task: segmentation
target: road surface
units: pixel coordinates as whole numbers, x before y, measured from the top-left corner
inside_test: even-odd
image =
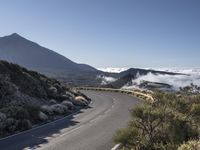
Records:
[[[127,123],[130,118],[130,115],[128,110],[139,103],[140,103],[140,100],[130,96],[119,93],[109,92],[87,91],[82,91],[93,100],[91,104],[90,104],[89,108],[81,110],[79,113],[69,116],[57,121],[32,130],[26,132],[15,136],[10,137],[0,141],[0,150],[24,150],[28,149],[47,150],[110,150],[114,145],[112,142],[112,137],[116,129],[123,127],[125,127]]]

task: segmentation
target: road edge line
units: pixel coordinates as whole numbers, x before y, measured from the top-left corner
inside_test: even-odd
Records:
[[[32,128],[21,132],[10,135],[2,138],[0,138],[0,142],[13,137],[23,134],[25,134],[34,130],[39,129],[47,125],[53,124],[59,121],[69,118],[74,115],[78,114],[81,110],[82,109],[86,109],[91,103],[92,105],[92,99],[89,104],[86,106],[82,108],[81,109],[74,112],[68,115],[61,118],[55,120],[51,122],[45,123],[43,124]]]
[[[110,150],[119,150],[120,147],[121,149],[121,144],[117,144]]]

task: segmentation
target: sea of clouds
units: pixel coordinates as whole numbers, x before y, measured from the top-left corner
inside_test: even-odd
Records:
[[[120,72],[130,69],[127,67],[121,67],[123,68],[117,67],[108,67],[104,68],[99,68],[97,69],[105,72],[116,73],[120,73]]]
[[[131,86],[130,84],[124,87],[129,88],[134,87],[138,85],[143,81],[145,80],[146,81],[154,82],[165,83],[171,85],[176,89],[179,89],[179,87],[184,87],[189,85],[192,83],[196,85],[200,86],[200,68],[144,68],[146,69],[150,69],[163,71],[179,73],[182,73],[182,75],[165,75],[148,73],[147,75],[143,75],[143,76],[138,75],[138,78],[132,81],[132,85]],[[127,68],[106,68],[104,69],[108,72],[119,72],[127,70]]]
[[[116,78],[105,76],[98,76],[96,77],[102,80],[101,83],[103,85],[105,85],[113,82],[117,80]]]

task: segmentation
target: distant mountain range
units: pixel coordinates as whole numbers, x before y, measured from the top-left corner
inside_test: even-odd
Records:
[[[115,89],[126,88],[124,89],[128,88],[129,89],[135,87],[145,89],[154,90],[158,89],[156,90],[171,91],[173,90],[173,87],[171,85],[163,83],[153,82],[143,80],[143,81],[138,84],[138,85],[133,83],[133,80],[137,79],[138,77],[131,74],[125,74],[125,75],[114,81],[104,85],[102,85],[102,87],[111,88],[117,88]],[[124,71],[123,75],[125,73]],[[145,75],[147,74],[142,74]]]
[[[75,74],[85,72],[94,72],[98,71],[94,68],[88,65],[82,64],[78,64],[59,54],[49,49],[43,47],[37,44],[22,37],[16,33],[15,33],[8,36],[2,37],[0,39],[0,59],[2,60],[6,60],[10,62],[18,64],[29,69],[43,73],[48,75],[59,76],[69,74]]]
[[[89,65],[76,63],[65,57],[47,48],[41,46],[34,42],[30,41],[16,33],[15,33],[8,36],[0,37],[0,60],[5,60],[9,62],[15,63],[24,67],[28,69],[36,71],[42,73],[51,77],[55,77],[60,80],[70,85],[77,86],[101,86],[101,82],[102,82],[101,78],[97,78],[97,76],[105,76],[114,78],[119,79],[118,83],[114,83],[112,84],[117,85],[116,88],[122,86],[124,81],[126,83],[132,79],[137,78],[137,75],[145,75],[150,72],[156,74],[162,74],[175,75],[178,73],[174,73],[162,71],[148,70],[136,68],[132,68],[122,72],[118,73],[103,72]]]

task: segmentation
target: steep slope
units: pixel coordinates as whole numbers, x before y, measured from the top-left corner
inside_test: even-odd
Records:
[[[0,59],[15,63],[32,70],[47,74],[47,75],[60,76],[64,76],[68,74],[70,74],[94,72],[97,70],[96,69],[88,65],[82,64],[78,64],[59,54],[53,51],[43,47],[22,37],[16,33],[14,33],[14,34],[0,38]]]
[[[41,124],[51,121],[71,113],[84,107],[87,106],[90,100],[85,95],[69,90],[58,81],[47,77],[34,71],[30,71],[15,64],[12,64],[5,61],[0,61],[0,138],[7,135],[20,131],[25,130],[32,127],[32,125]]]

